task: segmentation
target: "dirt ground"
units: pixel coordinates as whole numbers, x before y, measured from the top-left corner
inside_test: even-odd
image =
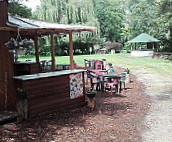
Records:
[[[140,71],[136,71],[133,73],[137,75],[138,80],[144,84],[146,88],[145,93],[152,101],[151,105],[148,112],[145,117],[144,122],[144,128],[145,128],[141,135],[142,139],[143,142],[172,142],[172,78],[168,76],[160,75],[154,72],[149,72],[142,70],[138,70]]]
[[[131,83],[126,84],[127,89],[125,90],[123,89],[120,95],[115,94],[111,95],[107,92],[103,93],[99,91],[96,95],[96,107],[94,111],[91,111],[87,106],[80,108],[68,111],[61,113],[54,113],[30,119],[21,123],[13,123],[0,126],[0,142],[15,142],[26,141],[31,142],[35,141],[44,142],[138,142],[142,141],[144,136],[147,134],[142,132],[148,130],[143,120],[145,120],[150,106],[150,98],[148,95],[144,95],[145,93],[145,86],[135,79],[137,78],[132,74],[130,74]]]

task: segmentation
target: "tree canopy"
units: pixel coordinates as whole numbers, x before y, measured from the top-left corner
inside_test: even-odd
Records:
[[[162,51],[172,51],[172,0],[110,0],[62,0],[41,0],[41,6],[33,13],[31,13],[31,10],[18,3],[19,0],[14,0],[9,6],[9,11],[12,15],[16,15],[24,17],[30,17],[38,19],[59,23],[68,24],[79,24],[92,26],[96,26],[98,30],[96,34],[78,34],[75,37],[76,42],[75,46],[79,46],[78,43],[87,43],[88,46],[95,44],[95,41],[115,41],[123,43],[133,38],[142,33],[146,33],[160,40],[162,47]],[[63,47],[65,42],[59,41],[64,38],[57,38],[57,44],[63,43]]]
[[[21,0],[11,0],[10,2],[9,0],[8,12],[13,16],[18,16],[28,18],[30,18],[32,15],[31,9],[30,9],[23,5],[19,3]]]

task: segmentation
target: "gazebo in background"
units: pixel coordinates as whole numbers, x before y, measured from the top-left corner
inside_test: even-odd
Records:
[[[154,55],[154,51],[156,46],[155,46],[158,41],[159,43],[159,40],[147,34],[143,33],[139,35],[133,39],[127,42],[130,43],[131,43],[131,56],[135,56],[142,57],[147,56],[152,57]],[[147,48],[146,49],[142,49],[141,47],[142,43],[146,43],[147,44]],[[139,45],[139,48],[136,47]]]

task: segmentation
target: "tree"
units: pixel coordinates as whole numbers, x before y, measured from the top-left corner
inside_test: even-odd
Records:
[[[160,0],[162,1],[154,0],[129,0],[128,3],[128,9],[126,9],[130,12],[127,15],[126,21],[128,28],[129,37],[126,38],[129,39],[130,39],[144,32],[149,34],[157,38],[161,41],[161,45],[164,47],[163,50],[164,51],[172,51],[172,31],[172,25],[172,17],[172,0]]]
[[[124,18],[123,0],[93,0],[93,2],[95,9],[96,17],[97,17],[100,24],[100,33],[101,37],[105,37],[107,41],[108,40],[113,41],[113,40],[118,41],[122,40],[121,39],[121,36],[122,30],[124,26],[123,20]]]
[[[28,18],[30,18],[32,15],[31,9],[30,9],[23,5],[19,3],[21,1],[17,0],[13,0],[9,2],[8,10],[11,15],[14,16],[18,16]]]
[[[157,10],[156,8],[157,4],[153,1],[155,0],[149,1],[151,0],[142,0],[139,2],[136,0],[130,0],[129,3],[128,25],[129,25],[130,38],[132,38],[142,33],[147,33],[151,35],[156,36],[157,34],[157,30],[156,28],[158,27],[157,18]]]
[[[172,52],[172,0],[163,0],[159,2],[159,16],[160,14],[159,22],[163,30],[164,35],[163,40],[165,43],[166,41],[165,51],[169,51]]]
[[[94,11],[92,0],[84,0],[86,1],[80,0],[53,0],[49,1],[45,0],[41,0],[41,5],[34,13],[34,18],[41,20],[64,24],[76,24],[94,26],[99,27],[99,23],[95,16]],[[74,42],[78,39],[82,39],[81,42],[78,42],[76,47],[73,47],[77,49],[74,49],[75,53],[79,51],[80,49],[83,53],[83,47],[87,48],[89,47],[86,47],[91,45],[87,43],[89,41],[83,39],[88,39],[93,36],[91,34],[87,32],[88,33],[80,34],[75,34],[75,36],[73,36],[73,40]],[[66,54],[62,52],[65,51],[68,43],[64,42],[64,37],[60,38],[56,38],[55,40],[59,39],[58,40],[60,41],[57,42],[55,41],[55,46],[59,48],[61,49],[56,49],[56,53],[59,54]]]

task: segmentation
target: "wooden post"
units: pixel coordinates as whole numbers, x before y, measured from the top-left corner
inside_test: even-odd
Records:
[[[36,63],[39,63],[39,55],[38,42],[38,37],[36,32],[34,39],[35,49]]]
[[[73,45],[72,36],[72,32],[70,30],[69,35],[69,50],[70,58],[70,62],[71,70],[75,69],[74,68],[73,55]]]
[[[52,67],[52,71],[55,71],[55,54],[54,41],[54,35],[53,34],[49,35],[51,36],[51,53]]]
[[[155,42],[153,42],[153,51],[155,48]]]
[[[130,47],[131,49],[130,50],[132,51],[132,42]]]

